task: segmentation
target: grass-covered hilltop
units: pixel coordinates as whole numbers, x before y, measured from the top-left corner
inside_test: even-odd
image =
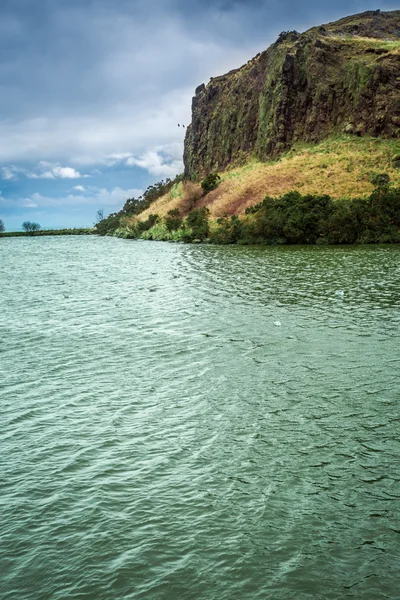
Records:
[[[105,219],[97,227],[99,234],[114,233],[123,237],[185,241],[210,241],[220,243],[351,243],[400,242],[400,11],[386,12],[371,11],[311,29],[301,35],[295,31],[282,33],[273,45],[240,68],[198,87],[192,104],[192,123],[187,129],[184,151],[185,175],[151,186],[141,199],[129,199],[121,211]]]

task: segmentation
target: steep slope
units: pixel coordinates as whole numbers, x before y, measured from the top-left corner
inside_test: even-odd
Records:
[[[366,198],[373,190],[372,178],[374,174],[383,172],[390,176],[393,186],[400,186],[400,169],[394,167],[393,158],[400,155],[400,140],[364,137],[343,134],[339,137],[331,137],[317,144],[296,143],[292,149],[277,160],[263,162],[256,160],[249,161],[244,166],[232,167],[224,172],[220,172],[221,182],[218,188],[201,198],[201,188],[190,182],[181,183],[173,187],[169,193],[159,198],[145,211],[138,216],[139,220],[146,220],[152,213],[164,217],[170,210],[177,209],[183,217],[192,209],[207,206],[213,219],[226,215],[243,215],[247,208],[262,201],[266,195],[275,197],[293,191],[309,194],[325,193],[336,199],[361,197]]]
[[[400,125],[400,11],[389,12],[370,11],[301,33],[291,32],[281,34],[276,43],[242,67],[198,87],[192,105],[192,122],[187,130],[184,153],[185,177],[195,180],[212,171],[222,171],[229,167],[246,163],[251,157],[263,161],[279,155],[300,141],[315,143],[342,131],[350,135],[398,138]]]

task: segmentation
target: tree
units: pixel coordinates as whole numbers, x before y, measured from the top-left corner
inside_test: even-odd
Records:
[[[98,209],[96,213],[96,224],[101,223],[105,218],[104,214],[104,210],[102,209]]]
[[[40,224],[35,222],[25,221],[22,225],[23,230],[27,233],[33,234],[41,229],[41,228]]]
[[[4,223],[2,219],[0,219],[0,233],[4,232],[5,231],[5,227]]]

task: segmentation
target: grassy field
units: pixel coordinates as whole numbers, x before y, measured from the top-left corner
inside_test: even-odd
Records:
[[[190,182],[176,185],[167,195],[161,197],[139,216],[139,220],[146,220],[150,214],[166,215],[169,210],[178,208],[183,216],[195,207],[208,206],[212,218],[244,214],[245,209],[262,201],[265,196],[280,196],[290,191],[298,191],[304,194],[327,194],[336,199],[367,197],[372,191],[371,176],[377,173],[387,173],[394,185],[400,185],[400,171],[392,166],[393,157],[400,153],[400,140],[386,140],[349,135],[331,138],[315,145],[298,144],[277,161],[264,163],[251,160],[244,166],[221,173],[221,183],[218,188],[202,198],[199,192],[200,186]]]

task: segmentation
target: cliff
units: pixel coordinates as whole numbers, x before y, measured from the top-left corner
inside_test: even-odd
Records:
[[[385,138],[398,138],[400,129],[400,11],[386,12],[370,11],[326,25],[314,28],[302,34],[295,32],[282,33],[275,44],[240,68],[198,87],[192,105],[192,123],[187,129],[184,152],[185,177],[195,180],[212,171],[222,171],[229,167],[245,163],[250,157],[263,161],[278,156],[298,142],[316,143],[338,133]]]

